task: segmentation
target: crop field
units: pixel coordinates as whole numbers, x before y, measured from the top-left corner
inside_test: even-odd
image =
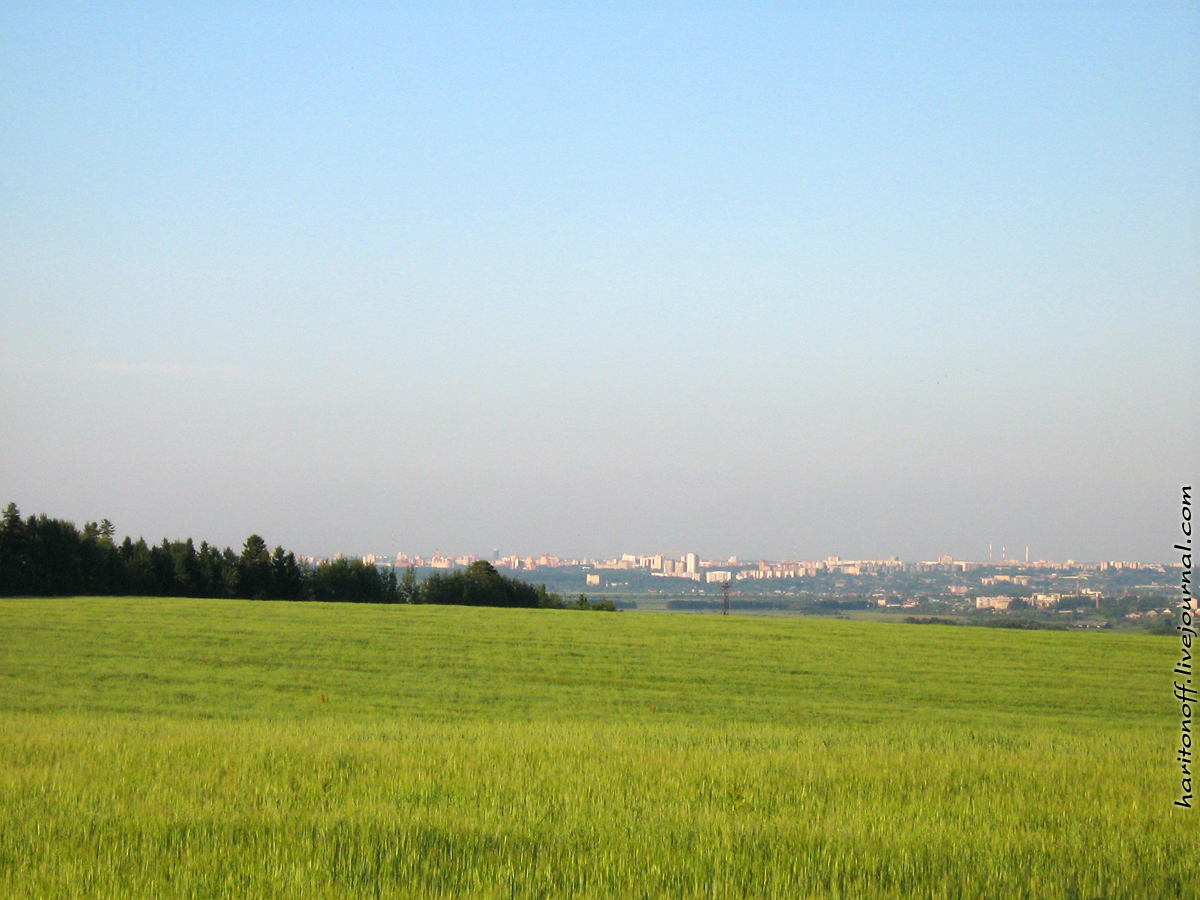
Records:
[[[1141,898],[1198,897],[1195,813],[1175,808],[1177,720],[1168,682],[1177,644],[1168,638],[1112,633],[1028,632],[836,620],[128,598],[0,600],[0,897],[288,898],[725,898],[748,897]]]

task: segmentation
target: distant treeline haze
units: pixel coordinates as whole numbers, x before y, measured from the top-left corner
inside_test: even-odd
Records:
[[[8,503],[0,530],[0,596],[55,596],[88,595],[163,596],[396,603],[427,603],[486,606],[566,608],[562,597],[537,586],[501,575],[485,560],[453,573],[436,573],[419,582],[411,567],[398,579],[394,569],[381,570],[358,559],[335,558],[314,565],[296,560],[294,553],[278,546],[272,551],[259,535],[248,536],[239,555],[229,548],[220,549],[202,541],[197,548],[192,539],[149,545],[142,538],[115,543],[115,528],[109,520],[86,523],[82,532],[71,522],[40,515],[23,519],[15,503]],[[583,595],[569,604],[572,608],[613,609],[610,600],[590,605]]]

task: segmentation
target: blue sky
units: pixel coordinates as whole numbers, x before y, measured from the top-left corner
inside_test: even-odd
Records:
[[[1180,483],[1195,478],[1197,454],[1196,306],[1200,290],[1200,13],[1194,4],[700,6],[447,5],[403,7],[102,5],[15,4],[0,14],[0,501],[81,521],[109,516],[122,534],[202,538],[237,545],[252,531],[304,553],[430,551],[590,554],[651,551],[773,557],[986,555],[988,542],[1046,557],[1169,559]]]

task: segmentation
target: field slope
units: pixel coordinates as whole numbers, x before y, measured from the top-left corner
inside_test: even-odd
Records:
[[[1010,631],[826,620],[126,598],[0,600],[0,897],[787,897],[1197,897],[1194,814],[1173,809],[1175,714],[1168,688],[1174,643],[1142,635]]]

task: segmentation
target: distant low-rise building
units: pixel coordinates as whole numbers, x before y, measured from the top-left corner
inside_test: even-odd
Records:
[[[976,609],[982,609],[1007,610],[1015,598],[1007,596],[999,596],[995,597],[981,597],[976,599]]]

